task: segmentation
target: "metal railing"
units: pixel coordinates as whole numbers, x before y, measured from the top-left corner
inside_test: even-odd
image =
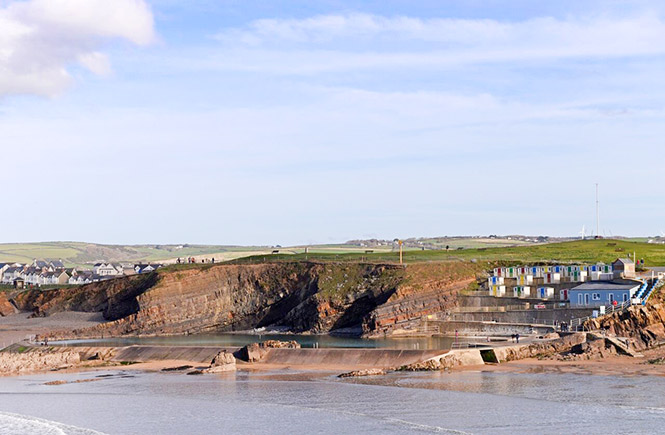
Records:
[[[632,301],[628,300],[616,305],[609,304],[605,306],[605,310],[603,315],[608,315],[624,311],[629,308],[633,305]],[[576,330],[583,329],[581,330],[586,330],[583,325],[587,321],[596,318],[601,317],[592,315],[579,318],[571,319],[570,324],[571,329]]]

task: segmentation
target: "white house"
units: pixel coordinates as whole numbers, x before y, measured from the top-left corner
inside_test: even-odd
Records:
[[[68,283],[74,285],[79,285],[88,284],[92,282],[92,274],[91,272],[83,271],[85,272],[80,272],[73,276],[69,278]]]
[[[10,267],[6,269],[5,270],[2,275],[2,283],[5,284],[12,284],[16,278],[19,278],[22,271],[22,268],[18,267]]]
[[[136,264],[134,267],[134,271],[138,274],[139,274],[152,272],[163,266],[160,264]]]
[[[115,276],[120,275],[123,273],[117,269],[116,266],[110,263],[98,263],[93,266],[93,273],[100,276]]]

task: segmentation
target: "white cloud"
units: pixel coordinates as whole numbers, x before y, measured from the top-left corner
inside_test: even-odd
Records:
[[[138,45],[146,45],[154,41],[153,15],[144,0],[29,0],[11,2],[0,10],[0,96],[10,94],[33,94],[51,96],[59,93],[70,83],[71,77],[67,69],[70,65],[77,63],[95,74],[102,75],[108,74],[111,69],[108,57],[98,50],[109,39],[123,39]]]
[[[665,54],[665,22],[653,14],[642,14],[629,17],[594,16],[585,18],[573,17],[564,20],[545,17],[516,22],[508,22],[486,19],[425,19],[406,17],[386,17],[362,14],[316,16],[304,19],[259,19],[242,28],[227,29],[214,36],[234,52],[244,51],[248,62],[233,62],[245,69],[251,70],[272,67],[278,72],[298,69],[301,59],[304,72],[315,71],[414,65],[436,67],[485,62],[503,62],[593,57],[608,58]],[[258,56],[247,55],[247,51],[254,51]],[[283,56],[286,62],[277,62]]]

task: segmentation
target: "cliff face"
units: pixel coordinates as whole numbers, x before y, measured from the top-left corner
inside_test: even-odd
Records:
[[[26,311],[33,311],[35,316],[46,316],[52,313],[66,311],[103,312],[105,320],[117,320],[138,311],[139,307],[136,298],[157,283],[157,275],[143,275],[138,276],[126,277],[91,284],[75,288],[59,289],[43,291],[37,290],[28,290],[17,295],[12,300],[19,310]]]
[[[475,278],[477,267],[470,263],[424,263],[409,265],[404,271],[403,278],[395,292],[388,297],[383,303],[377,305],[368,315],[363,318],[363,334],[368,335],[377,335],[388,334],[413,327],[421,317],[440,313],[449,314],[452,309],[457,306],[459,292],[465,289]]]
[[[9,315],[14,313],[16,311],[15,310],[8,297],[6,292],[0,292],[0,317]]]
[[[250,265],[218,265],[160,271],[151,275],[125,278],[93,284],[77,289],[62,289],[45,296],[26,294],[21,299],[21,308],[34,310],[39,316],[65,310],[101,311],[110,322],[75,333],[79,336],[105,336],[129,334],[172,334],[239,330],[269,326],[284,326],[295,332],[324,333],[334,331],[349,331],[368,335],[389,333],[409,322],[418,320],[421,316],[449,310],[455,306],[457,292],[475,278],[475,266],[467,263],[435,263],[409,266],[404,268],[395,265],[319,263],[298,262]]]

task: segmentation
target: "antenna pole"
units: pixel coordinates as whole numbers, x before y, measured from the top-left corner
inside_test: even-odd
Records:
[[[598,187],[599,187],[598,183],[595,184],[596,188],[596,217],[597,229],[596,234],[598,238],[600,236],[599,229],[599,202]]]

